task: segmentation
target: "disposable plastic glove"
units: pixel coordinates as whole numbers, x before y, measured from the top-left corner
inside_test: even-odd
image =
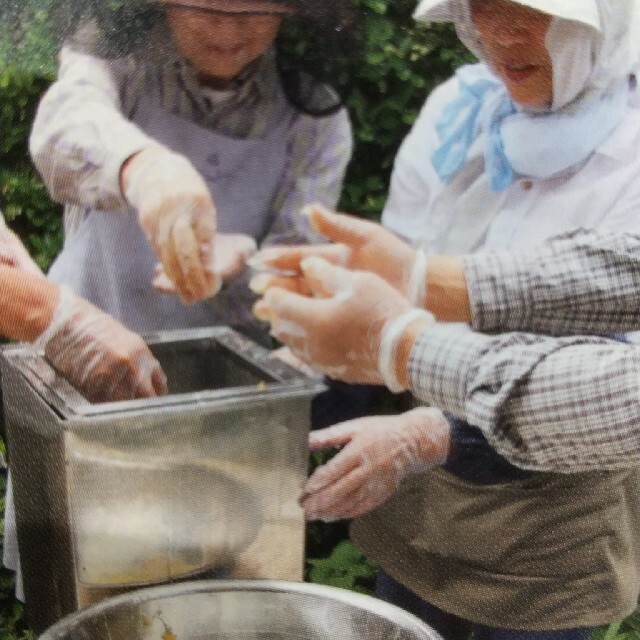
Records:
[[[359,516],[373,509],[388,499],[408,476],[420,473],[443,463],[448,455],[450,444],[450,428],[442,412],[436,409],[421,407],[400,415],[361,418],[311,433],[309,439],[310,447],[313,451],[341,446],[345,447],[325,465],[318,468],[306,483],[301,501],[307,519],[331,521]]]
[[[49,326],[34,342],[34,347],[42,351],[53,367],[92,402],[114,401],[157,396],[167,393],[166,378],[158,362],[153,356],[140,336],[128,330],[114,319],[87,302],[77,297],[66,287],[60,287],[60,298]]]
[[[416,255],[416,251],[412,247],[378,224],[348,215],[331,212],[320,205],[311,205],[305,209],[304,214],[309,216],[312,227],[319,233],[333,242],[333,244],[284,247],[268,247],[259,252],[249,261],[249,265],[258,270],[272,270],[288,272],[289,277],[300,273],[300,262],[310,256],[320,257],[331,263],[351,269],[371,272],[378,275],[399,291],[406,295]],[[273,285],[303,294],[308,294],[303,278],[288,277],[279,279],[272,277],[268,281]],[[254,287],[259,288],[267,279],[260,278],[254,282]]]
[[[44,277],[40,269],[30,256],[26,249],[15,233],[9,229],[1,215],[0,216],[0,263],[9,266],[19,269],[25,272]]]
[[[221,284],[214,271],[214,239],[216,228],[216,210],[206,183],[186,158],[160,147],[155,147],[141,151],[127,161],[121,172],[123,190],[129,203],[137,210],[140,224],[157,255],[167,276],[174,284],[180,298],[187,304],[215,295]]]
[[[333,378],[354,383],[380,384],[384,381],[377,366],[383,329],[388,321],[394,320],[411,309],[409,302],[390,285],[373,273],[353,272],[331,264],[320,258],[312,257],[301,262],[301,270],[313,297],[306,297],[277,287],[268,289],[263,298],[254,305],[254,314],[261,320],[270,322],[272,335],[292,350],[293,354],[308,364]]]
[[[245,270],[247,259],[254,254],[257,248],[256,242],[252,237],[242,234],[228,234],[216,233],[214,243],[214,274],[221,284],[228,282],[239,275]],[[160,263],[156,268],[156,276],[153,282],[154,289],[165,294],[177,294],[176,288],[164,271]]]

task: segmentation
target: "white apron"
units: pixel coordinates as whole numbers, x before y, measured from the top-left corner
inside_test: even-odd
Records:
[[[157,258],[139,225],[136,211],[112,212],[88,210],[76,233],[69,241],[49,271],[49,279],[57,283],[66,283],[79,295],[87,299],[137,332],[198,327],[232,323],[228,305],[236,303],[226,295],[189,306],[182,304],[176,296],[168,296],[155,292],[151,285]],[[170,113],[161,107],[157,93],[153,96],[143,97],[131,120],[149,135],[174,151],[187,157],[204,178],[211,191],[218,213],[218,230],[227,233],[244,233],[261,242],[272,224],[271,204],[284,172],[287,158],[287,134],[296,113],[280,92],[280,104],[276,104],[270,116],[272,121],[263,139],[241,139],[226,137]]]

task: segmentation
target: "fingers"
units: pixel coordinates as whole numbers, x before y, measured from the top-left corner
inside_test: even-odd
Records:
[[[350,290],[350,286],[353,280],[353,273],[344,268],[333,265],[321,258],[314,257],[306,259],[300,264],[307,283],[313,295],[319,298],[327,298],[339,293],[343,295],[349,295]]]
[[[157,264],[155,270],[155,276],[152,285],[155,291],[169,295],[177,293],[175,285],[173,283],[166,274],[161,264]]]
[[[301,502],[307,520],[320,520],[331,521],[357,517],[380,505],[395,491],[395,485],[384,475],[372,475],[371,470],[360,465],[338,479],[335,483],[329,485],[315,493],[305,495]]]
[[[289,272],[293,275],[301,272],[300,262],[309,257],[320,257],[333,264],[344,266],[348,266],[351,251],[347,246],[340,244],[328,244],[324,245],[288,246],[274,246],[263,249],[250,259],[247,264],[257,270],[273,270]]]
[[[189,217],[177,217],[172,229],[173,248],[180,273],[183,286],[178,289],[189,303],[206,296],[206,283],[204,273],[205,267],[201,260],[200,246],[197,239]]]
[[[363,475],[361,468],[355,467],[343,476],[333,478],[334,482],[328,483],[315,492],[309,492],[306,488],[300,503],[304,511],[306,519],[310,521],[317,520],[334,521],[349,516],[344,515],[348,510],[348,504],[353,499],[354,493],[359,491],[362,487]],[[325,468],[321,467],[312,476],[310,480],[318,473]]]
[[[254,239],[249,236],[242,234],[217,234],[215,242],[215,274],[224,281],[229,280],[241,273],[245,269],[246,263],[248,258],[255,253],[257,247]]]
[[[156,365],[152,368],[151,379],[152,385],[156,396],[163,396],[169,394],[168,384],[168,380],[159,363],[158,364],[156,360]]]
[[[303,331],[305,327],[313,326],[317,313],[317,301],[306,297],[277,288],[272,288],[267,290],[264,297],[255,304],[254,309],[259,319],[271,322],[287,322],[298,327]]]
[[[306,206],[302,213],[308,216],[313,228],[322,235],[335,242],[342,243],[348,247],[357,246],[367,239],[372,230],[373,223],[363,220],[354,216],[332,212],[319,204],[314,204]]]
[[[279,276],[266,273],[261,273],[251,279],[249,283],[249,288],[255,293],[259,295],[264,295],[269,288],[278,288],[303,296],[311,297],[312,293],[306,281],[303,277],[295,277]]]
[[[361,428],[362,419],[357,419],[342,423],[323,429],[312,431],[309,436],[309,447],[311,451],[316,451],[346,444],[351,441],[354,436]]]

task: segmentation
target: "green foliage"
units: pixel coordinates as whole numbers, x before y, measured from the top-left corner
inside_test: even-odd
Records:
[[[412,17],[416,0],[354,0],[358,26],[355,41],[345,52],[338,51],[328,65],[323,33],[317,36],[321,41],[315,42],[313,33],[294,31],[289,47],[292,57],[314,61],[309,66],[316,75],[330,83],[343,95],[352,119],[355,139],[355,152],[348,171],[340,209],[373,218],[379,217],[386,198],[391,168],[399,145],[413,123],[426,98],[433,88],[452,75],[459,65],[474,58],[458,41],[451,26],[417,24]]]
[[[593,640],[638,640],[640,637],[640,607],[636,611],[623,621],[607,626],[602,627],[596,630],[593,635]]]
[[[375,585],[376,569],[349,540],[343,540],[337,544],[328,557],[308,560],[310,566],[309,577],[310,582],[344,588],[362,593],[371,594]]]
[[[50,77],[38,77],[19,67],[6,67],[0,71],[0,152],[0,208],[10,226],[20,235],[36,261],[42,268],[46,268],[59,250],[62,238],[60,207],[53,204],[44,185],[29,160],[27,142],[30,127],[40,96],[50,82]]]

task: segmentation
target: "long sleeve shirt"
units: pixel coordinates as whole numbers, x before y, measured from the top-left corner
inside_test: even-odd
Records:
[[[145,80],[149,73],[159,74],[163,106],[171,113],[228,136],[249,139],[262,138],[265,134],[266,115],[274,106],[274,88],[280,82],[273,51],[269,51],[227,92],[211,92],[198,83],[193,69],[170,48],[156,55],[152,45],[171,36],[159,27],[150,37],[150,51],[144,63],[137,58],[104,59],[86,52],[92,45],[63,47],[60,57],[59,77],[42,99],[31,134],[30,148],[33,159],[54,199],[67,205],[65,219],[67,233],[73,233],[86,208],[110,211],[124,210],[128,206],[120,190],[119,173],[125,159],[155,142],[129,119],[148,84]],[[272,199],[273,221],[263,244],[308,242],[312,234],[298,211],[306,204],[315,200],[334,208],[340,193],[344,174],[352,149],[352,133],[346,108],[331,115],[317,118],[300,112],[290,129],[287,166],[278,191]]]
[[[416,396],[478,426],[496,451],[516,465],[533,470],[569,472],[616,469],[640,465],[640,347],[594,336],[555,337],[522,333],[507,333],[493,336],[463,331],[456,327],[439,325],[425,331],[414,346],[409,363],[409,378]],[[465,271],[473,312],[473,327],[481,331],[528,331],[567,336],[583,333],[611,334],[640,328],[640,236],[582,231],[568,234],[528,253],[487,253],[464,257]]]

